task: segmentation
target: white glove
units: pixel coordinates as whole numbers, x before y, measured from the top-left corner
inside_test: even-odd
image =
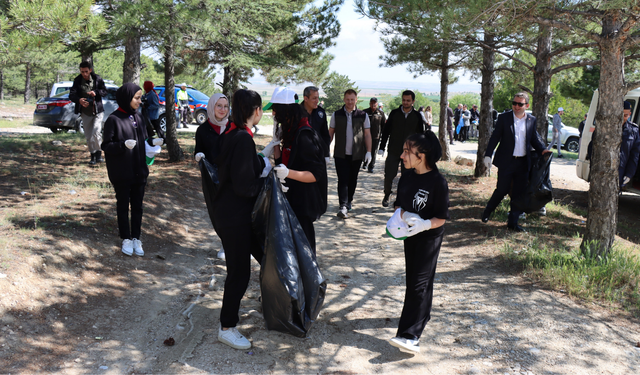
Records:
[[[164,139],[162,138],[155,138],[154,140],[153,138],[152,144],[155,146],[162,146],[164,143]]]
[[[206,156],[201,152],[197,152],[199,153],[196,153],[195,157],[195,161],[198,162],[203,158]]]
[[[289,173],[289,169],[283,164],[279,164],[278,166],[274,167],[274,169],[278,178],[280,179],[280,181],[284,183],[286,178],[287,177]]]
[[[130,149],[132,149],[136,146],[137,142],[136,140],[130,139],[125,141],[125,146]]]
[[[407,222],[408,226],[409,224],[408,235],[409,237],[417,234],[424,231],[431,229],[431,221],[429,220],[418,219],[414,218],[410,218]]]
[[[364,163],[365,165],[369,163],[372,159],[371,152],[366,152],[364,159]]]
[[[282,190],[284,193],[288,192],[289,188],[283,184],[281,182],[281,186],[280,184]]]
[[[273,168],[268,157],[264,157],[263,159],[265,163],[265,166],[262,172],[260,177],[265,178],[263,177],[267,177],[269,173]]]
[[[401,217],[404,221],[408,223],[410,219],[417,219],[422,220],[422,219],[418,214],[409,212],[405,210]]]
[[[483,161],[486,169],[489,170],[491,167],[491,157],[487,156],[485,156]]]
[[[268,158],[269,157],[273,154],[274,148],[275,147],[281,144],[279,140],[272,140],[262,151],[261,153],[266,157]]]
[[[325,157],[325,160],[327,167],[330,163],[330,157]]]
[[[627,185],[630,181],[630,177],[624,176],[623,179],[623,185]]]
[[[384,150],[378,150],[378,155],[382,157],[384,154]]]

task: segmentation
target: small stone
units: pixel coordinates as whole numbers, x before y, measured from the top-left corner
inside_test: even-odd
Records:
[[[70,196],[71,195],[75,195],[77,192],[74,190],[70,190],[72,191],[69,191]]]
[[[53,146],[62,146],[62,142],[58,140],[55,140],[51,142]]]
[[[532,354],[538,354],[540,353],[540,349],[536,348],[533,348],[529,349],[529,352]]]
[[[8,275],[1,273],[0,273],[0,279],[8,277],[6,276]]]
[[[108,366],[99,366],[99,369],[102,370],[108,370]]]
[[[216,280],[215,275],[212,275],[209,282],[208,288],[211,290],[213,290],[215,287]]]

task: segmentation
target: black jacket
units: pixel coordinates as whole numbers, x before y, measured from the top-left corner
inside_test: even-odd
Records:
[[[263,158],[257,155],[256,146],[250,134],[244,129],[235,128],[235,129],[228,128],[226,132],[221,135],[220,144],[220,152],[213,162],[218,165],[219,189],[213,201],[214,209],[214,221],[217,228],[244,226],[251,226],[251,213],[257,197],[261,191],[265,178],[260,177],[265,165]]]
[[[499,115],[494,131],[491,136],[484,157],[493,155],[494,149],[498,146],[492,163],[499,168],[507,167],[513,160],[513,154],[515,146],[515,139],[514,118],[513,111],[508,111]],[[526,113],[526,141],[525,145],[528,167],[530,169],[532,164],[531,151],[532,147],[540,154],[546,149],[536,131],[537,121],[535,117]]]
[[[221,136],[213,128],[208,121],[206,121],[199,126],[196,132],[195,139],[196,143],[195,144],[194,155],[200,152],[204,154],[206,159],[211,163],[218,157],[220,150],[219,140]]]
[[[375,112],[368,108],[363,111],[369,116],[370,124],[370,130],[372,139],[378,139],[382,133],[386,122],[386,117],[383,111],[378,108]]]
[[[316,182],[312,183],[308,183],[287,179],[286,185],[289,189],[286,196],[296,216],[305,216],[317,221],[326,211],[327,207],[327,171],[322,148],[322,142],[316,132],[308,127],[304,127],[297,130],[294,136],[295,141],[292,146],[288,165],[287,168],[300,171],[309,171],[314,175]]]
[[[384,151],[388,139],[389,143],[388,148],[388,154],[398,156],[402,155],[404,143],[407,137],[414,134],[425,132],[423,119],[419,112],[413,108],[406,118],[401,106],[395,109],[390,113],[383,130],[382,136],[379,149]]]
[[[145,147],[145,140],[147,137],[146,128],[143,123],[141,115],[137,113],[132,117],[138,126],[134,129],[133,122],[129,115],[116,109],[108,118],[104,126],[103,141],[100,148],[105,152],[105,157],[109,180],[115,186],[146,182],[149,172],[146,162]],[[133,149],[128,149],[125,145],[125,141],[131,139],[138,141]]]
[[[304,103],[301,103],[303,113],[308,117],[309,123],[311,127],[315,130],[317,134],[320,138],[322,142],[324,157],[330,157],[330,147],[331,139],[329,134],[329,130],[326,111],[320,106],[315,109],[309,114],[304,106]]]
[[[93,91],[97,94],[94,98],[95,108],[95,112],[96,114],[104,112],[102,98],[107,96],[107,90],[103,80],[101,77],[93,72],[90,73],[93,83]],[[82,80],[82,75],[80,74],[75,78],[72,86],[69,93],[69,99],[75,103],[75,107],[74,111],[76,115],[80,113],[81,106],[79,102],[80,98],[79,93]]]

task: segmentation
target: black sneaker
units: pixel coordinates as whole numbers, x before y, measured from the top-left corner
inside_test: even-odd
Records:
[[[558,154],[558,158],[563,158],[563,155],[562,154]]]
[[[104,159],[102,157],[102,153],[101,151],[97,151],[94,155],[95,155],[95,159],[96,163],[100,163],[104,162]]]
[[[384,207],[388,207],[389,205],[389,200],[390,194],[385,194],[385,195],[382,201],[382,206]]]
[[[88,164],[91,165],[95,165],[96,163],[96,157],[95,153],[92,153],[91,155],[91,159]]]

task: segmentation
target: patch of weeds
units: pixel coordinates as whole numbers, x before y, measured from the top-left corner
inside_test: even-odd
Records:
[[[521,266],[524,273],[537,279],[550,288],[590,301],[595,300],[604,301],[614,304],[618,304],[633,312],[635,316],[640,316],[640,260],[629,249],[616,246],[605,256],[585,256],[578,247],[553,249],[541,244],[536,238],[519,250],[512,244],[504,244],[503,253],[508,260]]]

